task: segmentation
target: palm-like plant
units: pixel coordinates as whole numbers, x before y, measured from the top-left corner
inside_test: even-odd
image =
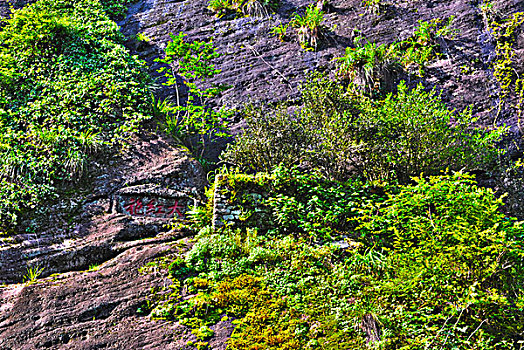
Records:
[[[347,47],[345,56],[335,59],[340,62],[338,69],[338,74],[339,78],[352,81],[363,89],[365,93],[370,93],[381,88],[381,86],[396,69],[398,62],[398,45],[394,44],[389,45],[372,43],[368,41],[363,45],[360,43],[363,37],[357,37],[355,40],[356,47]]]
[[[324,12],[313,4],[308,6],[304,15],[295,14],[291,20],[290,25],[295,28],[297,33],[299,42],[303,48],[311,48],[316,49],[321,34],[322,23],[324,19]]]

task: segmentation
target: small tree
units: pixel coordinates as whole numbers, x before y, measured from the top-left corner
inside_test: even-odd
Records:
[[[184,142],[192,135],[198,135],[201,146],[199,157],[202,157],[206,147],[206,143],[214,136],[227,136],[226,130],[227,126],[226,120],[228,113],[222,110],[216,111],[207,106],[209,99],[215,97],[224,91],[224,87],[214,85],[204,89],[198,86],[197,82],[203,83],[208,79],[213,77],[221,71],[211,62],[220,55],[213,46],[212,42],[204,42],[198,41],[188,42],[183,39],[188,35],[181,32],[177,35],[170,34],[172,40],[165,49],[165,57],[155,60],[169,66],[161,68],[159,72],[164,74],[167,80],[163,85],[174,86],[176,91],[176,103],[162,104],[162,111],[167,112],[166,123],[166,129],[180,142],[191,147],[191,143]],[[181,76],[189,91],[187,100],[184,105],[181,99],[177,76]]]

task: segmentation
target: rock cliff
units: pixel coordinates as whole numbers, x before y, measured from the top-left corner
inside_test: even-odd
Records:
[[[139,315],[137,311],[152,285],[165,283],[157,274],[139,274],[139,268],[155,258],[172,253],[173,244],[188,243],[185,233],[168,226],[173,217],[180,217],[201,199],[206,180],[201,166],[166,138],[153,133],[138,136],[122,154],[93,165],[92,178],[84,184],[71,184],[80,188],[74,195],[55,204],[44,231],[26,232],[0,240],[0,288],[0,350],[39,349],[185,349],[187,341],[194,338],[186,328],[177,324],[153,321]],[[213,40],[221,55],[216,64],[221,71],[211,82],[230,86],[215,103],[235,108],[247,103],[275,102],[287,99],[296,100],[299,95],[298,87],[309,71],[330,72],[334,66],[333,58],[341,56],[357,35],[363,35],[371,41],[389,43],[409,37],[420,20],[455,17],[451,28],[458,30],[455,39],[444,41],[442,56],[430,63],[423,78],[408,76],[412,85],[421,80],[426,86],[437,88],[451,107],[462,109],[471,105],[484,124],[494,123],[499,100],[498,89],[491,66],[495,56],[494,38],[486,26],[479,8],[480,0],[389,1],[381,14],[367,13],[360,0],[334,0],[330,2],[325,21],[326,34],[317,51],[304,51],[293,37],[283,42],[269,32],[274,26],[287,21],[293,13],[303,11],[310,2],[303,0],[284,0],[277,12],[265,17],[216,18],[207,7],[207,1],[140,0],[130,5],[126,17],[118,22],[129,48],[148,62],[154,76],[159,66],[154,60],[162,54],[171,33],[185,32],[193,40]],[[495,0],[495,10],[504,15],[524,10],[524,2],[519,0]],[[231,325],[224,325],[223,332],[217,331],[210,343],[212,349],[224,349]],[[516,56],[519,74],[524,73],[524,31],[517,35]],[[495,122],[506,123],[517,132],[517,115],[506,108]],[[31,271],[42,270],[39,283],[23,284],[23,279]],[[10,6],[3,0],[0,4],[0,16],[8,16]],[[136,40],[138,32],[150,39],[146,42]],[[15,1],[14,7],[24,6],[25,1]],[[161,94],[167,95],[172,92],[165,86]]]

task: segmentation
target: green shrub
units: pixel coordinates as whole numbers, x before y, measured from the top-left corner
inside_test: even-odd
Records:
[[[410,91],[405,84],[400,83],[397,95],[389,94],[384,101],[367,100],[362,106],[363,111],[355,123],[355,130],[352,136],[363,146],[357,154],[360,160],[356,166],[369,180],[384,180],[395,178],[405,184],[411,177],[423,173],[427,175],[436,175],[444,169],[456,170],[464,169],[473,170],[488,170],[495,162],[499,153],[496,145],[504,133],[504,128],[487,129],[471,127],[477,121],[472,115],[471,108],[458,113],[449,110],[434,91],[428,92],[420,85]]]
[[[169,65],[160,69],[159,73],[164,73],[167,81],[164,85],[175,86],[176,94],[176,103],[163,103],[162,111],[166,113],[166,128],[180,143],[184,144],[194,151],[199,149],[191,144],[189,137],[195,135],[199,135],[200,152],[198,156],[202,157],[208,143],[215,137],[226,137],[227,119],[231,113],[221,110],[217,111],[207,106],[208,99],[219,95],[226,87],[220,86],[202,88],[197,84],[204,84],[207,79],[211,78],[220,72],[212,62],[220,55],[213,46],[212,42],[201,42],[197,41],[189,42],[184,39],[187,35],[181,32],[177,35],[171,34],[171,40],[165,50],[165,57],[156,61]],[[184,83],[190,91],[186,102],[182,101],[177,80],[177,73],[184,78]]]
[[[426,92],[421,85],[411,91],[402,82],[398,87],[398,93],[388,95],[386,99],[377,101],[355,95],[335,83],[317,76],[306,83],[303,92],[304,108],[293,113],[281,108],[268,112],[261,110],[247,110],[247,128],[227,150],[222,156],[224,160],[251,171],[268,171],[280,164],[287,167],[298,165],[307,168],[320,170],[325,176],[341,179],[347,178],[353,174],[360,174],[371,180],[381,180],[398,179],[401,183],[410,182],[410,177],[421,174],[435,175],[446,169],[457,170],[464,168],[471,170],[489,170],[499,153],[496,144],[504,131],[503,127],[493,130],[471,127],[475,121],[469,109],[459,113],[450,111],[435,92]]]
[[[320,169],[327,177],[342,179],[351,175],[352,161],[349,157],[359,146],[347,137],[358,106],[352,95],[340,85],[317,75],[306,82],[302,90],[304,108],[298,111],[293,111],[282,105],[271,110],[250,107],[243,111],[247,126],[242,135],[221,155],[222,159],[239,167],[245,171],[254,171],[271,172],[274,167],[281,165],[288,168],[298,164],[303,167]]]
[[[122,19],[126,14],[128,5],[137,1],[135,0],[100,0],[102,6],[104,10],[110,18],[115,19]]]
[[[390,335],[387,348],[408,344],[413,348],[430,343],[437,347],[449,346],[459,348],[480,348],[481,344],[490,344],[491,348],[513,348],[502,346],[509,340],[516,340],[523,331],[524,283],[523,245],[524,229],[521,224],[505,217],[500,211],[502,200],[496,198],[491,190],[477,187],[470,175],[459,173],[444,177],[416,178],[416,185],[403,187],[399,193],[391,196],[384,204],[367,210],[361,219],[362,225],[361,231],[367,241],[388,248],[381,273],[364,291],[367,300],[374,304],[375,310],[384,310],[379,319]],[[400,321],[409,315],[409,320]]]
[[[347,47],[344,56],[336,59],[339,63],[337,71],[337,77],[342,80],[348,80],[352,82],[363,92],[367,94],[371,94],[382,90],[391,91],[393,83],[399,70],[399,51],[398,44],[394,43],[389,45],[383,44],[379,45],[366,41],[365,45],[361,45],[362,37],[355,38],[355,48]]]
[[[217,17],[221,17],[229,15],[244,16],[256,16],[260,17],[267,16],[269,11],[277,9],[279,5],[279,0],[210,0],[208,8],[212,11],[215,12]]]
[[[149,93],[146,85],[148,80],[143,63],[129,53],[122,45],[123,39],[116,24],[108,19],[99,2],[95,0],[69,1],[41,0],[15,12],[0,32],[0,146],[0,226],[15,223],[20,211],[31,211],[35,214],[42,199],[52,199],[60,182],[74,180],[81,176],[88,163],[89,156],[108,146],[125,140],[149,114]]]
[[[338,78],[344,82],[349,81],[361,92],[368,95],[375,96],[380,93],[393,91],[395,81],[399,75],[401,67],[409,71],[412,66],[418,67],[418,76],[423,76],[423,69],[426,63],[439,56],[440,44],[445,37],[453,37],[456,32],[450,28],[453,16],[446,21],[439,19],[434,19],[428,22],[420,21],[412,36],[405,40],[386,44],[372,43],[359,36],[354,39],[355,47],[347,47],[344,56],[335,58],[338,63],[336,74]]]

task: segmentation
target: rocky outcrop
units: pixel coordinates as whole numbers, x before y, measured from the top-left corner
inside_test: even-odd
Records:
[[[75,191],[66,199],[50,205],[50,216],[44,231],[19,234],[0,241],[0,290],[0,350],[47,349],[188,349],[187,341],[196,340],[186,328],[177,324],[153,321],[136,312],[150,294],[151,288],[169,283],[160,273],[139,273],[140,268],[154,259],[172,253],[172,247],[185,247],[185,232],[170,228],[174,217],[181,216],[201,199],[205,178],[199,164],[163,137],[143,134],[131,142],[131,146],[117,156],[99,161],[90,172],[95,177],[82,184],[71,184]],[[35,284],[19,284],[30,270],[42,272]],[[131,197],[144,203],[140,209],[135,205],[133,212],[125,211],[125,199]],[[219,350],[224,343],[224,333],[217,332],[214,342]],[[174,201],[178,203],[172,215],[168,215]],[[153,200],[154,212],[150,211]],[[156,212],[160,208],[163,214]]]
[[[318,51],[307,51],[302,49],[294,38],[283,43],[269,32],[276,24],[288,22],[293,12],[302,12],[311,1],[303,0],[284,1],[277,13],[263,18],[216,18],[207,7],[207,0],[186,1],[172,0],[141,0],[130,6],[128,16],[120,23],[123,33],[129,37],[129,45],[151,64],[153,73],[159,66],[153,60],[161,54],[170,38],[168,33],[186,32],[190,40],[212,40],[223,56],[217,60],[217,67],[223,70],[212,82],[231,86],[217,104],[238,107],[248,102],[270,102],[299,96],[297,88],[309,71],[330,71],[334,65],[333,59],[343,55],[345,47],[351,46],[355,35],[363,35],[371,41],[386,43],[408,38],[417,26],[419,20],[429,21],[436,18],[448,18],[455,15],[452,27],[458,32],[455,38],[442,43],[442,56],[426,67],[424,78],[404,77],[414,84],[418,81],[442,91],[444,99],[453,107],[462,109],[470,105],[486,124],[492,122],[494,117],[493,107],[497,105],[497,89],[490,66],[494,57],[493,38],[485,27],[479,7],[482,1],[387,1],[383,13],[373,14],[366,10],[361,0],[333,0],[329,2],[325,23],[324,39],[320,42]],[[524,10],[524,2],[516,0],[506,1],[495,1],[495,10],[504,15]],[[524,57],[524,33],[520,32],[518,39],[517,57]],[[138,42],[133,38],[137,33],[144,33],[150,40],[148,44]],[[516,116],[508,112],[501,119],[512,125],[516,125]]]
[[[57,273],[85,269],[91,265],[107,261],[129,248],[129,242],[153,237],[159,233],[169,231],[169,223],[175,218],[184,219],[184,214],[200,201],[205,182],[205,177],[200,164],[188,156],[185,152],[170,145],[168,141],[158,136],[142,135],[121,155],[109,160],[100,161],[91,173],[95,177],[86,184],[72,184],[73,195],[64,197],[59,203],[44,203],[43,206],[48,205],[49,221],[39,224],[46,229],[22,233],[3,239],[0,244],[0,283],[12,283],[21,282],[30,269],[43,269],[42,277]],[[131,199],[136,202],[133,207],[129,207]],[[31,227],[30,221],[25,227]]]
[[[156,238],[137,244],[113,259],[90,271],[68,273],[50,277],[31,285],[16,284],[0,288],[0,350],[62,349],[163,349],[190,349],[185,343],[195,339],[186,328],[178,324],[161,321],[154,321],[137,312],[149,295],[151,287],[167,283],[160,274],[150,273],[139,273],[140,268],[155,258],[167,254],[172,248],[173,235],[162,235]]]

